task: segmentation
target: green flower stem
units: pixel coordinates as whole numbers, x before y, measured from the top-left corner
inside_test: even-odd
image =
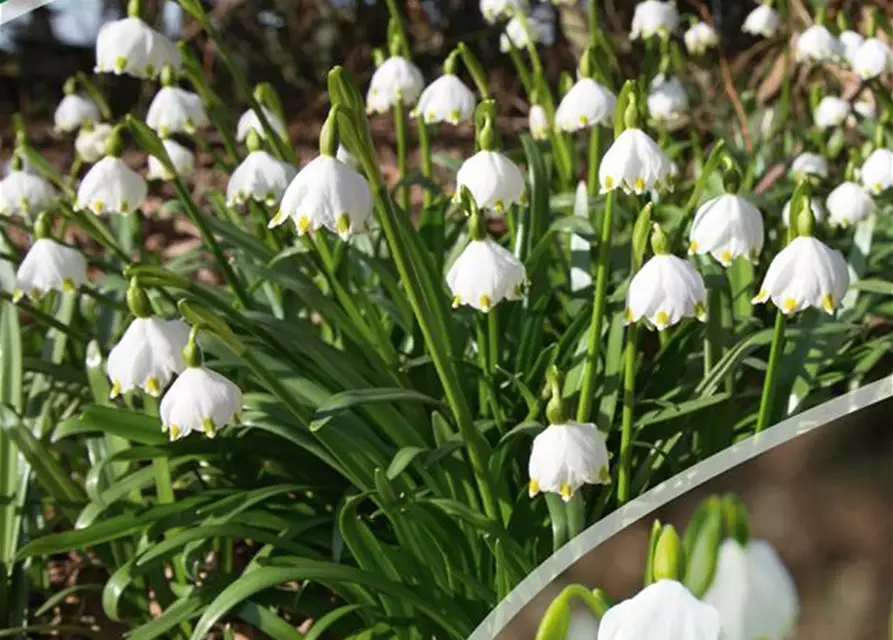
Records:
[[[497,426],[501,431],[504,424],[504,421],[497,393],[498,389],[495,379],[496,372],[499,365],[499,325],[497,308],[493,307],[487,314],[488,330],[487,342],[488,354],[488,372],[490,379],[490,390],[491,406]]]
[[[402,101],[398,101],[393,108],[393,114],[397,143],[398,167],[398,178],[401,182],[406,179],[408,167],[407,157],[408,153],[407,142],[407,128],[405,108]],[[409,188],[406,184],[397,188],[396,193],[397,201],[404,212],[408,215],[410,210]]]
[[[722,320],[722,292],[716,285],[708,288],[708,305],[706,334],[704,354],[704,376],[708,374],[722,357],[722,346],[724,339]],[[703,259],[702,264],[706,275],[717,281],[719,276],[718,270],[714,264],[708,263],[709,259]]]
[[[566,597],[576,597],[583,601],[590,609],[593,614],[600,620],[605,614],[610,606],[606,596],[600,589],[595,589],[594,591],[590,591],[582,585],[575,584],[565,588],[562,594],[566,594]]]
[[[780,310],[776,310],[776,316],[766,374],[763,387],[756,429],[757,434],[771,425],[773,404],[777,385],[776,381],[778,366],[784,345],[785,316]]]
[[[433,176],[432,154],[428,126],[424,119],[423,114],[419,113],[416,118],[418,129],[418,133],[420,156],[420,165],[421,175],[426,179],[430,181]],[[434,198],[434,194],[430,189],[423,185],[423,210],[427,210],[432,205]]]
[[[590,128],[588,158],[588,162],[587,166],[588,170],[587,181],[588,193],[591,197],[596,195],[599,191],[598,172],[600,157],[600,129],[597,125]]]
[[[624,368],[620,455],[618,474],[617,499],[619,504],[623,504],[630,500],[630,487],[632,451],[632,436],[633,416],[635,400],[635,388],[638,353],[638,332],[636,324],[630,324],[627,330],[627,340],[625,350],[625,361]]]
[[[578,405],[577,422],[589,422],[590,419],[595,387],[595,374],[597,367],[602,328],[605,313],[607,285],[612,232],[613,228],[613,213],[614,191],[608,191],[606,198],[601,230],[593,301],[593,307],[589,333],[585,366]]]
[[[533,88],[531,81],[530,74],[520,55],[519,51],[513,44],[509,49],[509,54],[513,64],[517,72],[523,88],[525,92],[525,95],[530,96]]]

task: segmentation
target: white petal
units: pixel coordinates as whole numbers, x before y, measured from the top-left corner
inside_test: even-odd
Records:
[[[489,238],[481,241],[471,240],[447,273],[446,280],[454,299],[454,305],[469,305],[476,309],[486,312],[502,300],[515,298],[518,291],[526,280],[526,274],[523,264],[511,253]]]
[[[419,98],[414,114],[423,119],[428,123],[434,123],[447,122],[455,125],[462,121],[472,120],[475,107],[475,100],[474,95],[456,75],[446,74],[436,80],[424,90]]]
[[[87,262],[83,255],[76,250],[45,238],[36,240],[21,263],[16,274],[16,287],[22,294],[30,296],[34,294],[41,295],[49,291],[65,292],[87,283]]]
[[[468,188],[476,203],[481,209],[501,213],[513,204],[520,202],[525,191],[525,179],[519,168],[504,155],[496,151],[481,150],[471,157],[464,161],[457,174],[457,182],[456,193],[458,194],[463,186]]]
[[[106,157],[93,166],[84,177],[78,190],[76,208],[91,211],[96,214],[115,213],[130,213],[140,208],[148,193],[147,183],[140,175],[128,167],[124,161],[116,157]]]
[[[193,431],[203,431],[206,421],[210,420],[217,429],[231,422],[242,406],[242,393],[236,385],[222,375],[204,367],[188,367],[180,374],[165,394],[160,406],[160,413],[163,427],[173,435],[177,432],[184,437]]]

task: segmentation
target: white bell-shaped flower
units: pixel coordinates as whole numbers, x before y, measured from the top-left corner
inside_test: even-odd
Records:
[[[227,205],[231,207],[244,204],[250,200],[263,203],[271,207],[278,205],[290,183],[297,173],[297,169],[292,165],[277,159],[269,153],[259,148],[251,151],[231,175],[226,191]]]
[[[700,21],[691,26],[684,34],[684,42],[689,53],[693,55],[703,55],[710,49],[718,46],[719,42],[719,36],[716,30],[713,26],[702,21]]]
[[[424,88],[424,77],[416,65],[406,58],[397,55],[387,58],[375,71],[371,79],[366,102],[367,113],[386,113],[399,103],[405,106],[411,106],[415,104]]]
[[[875,103],[868,99],[864,99],[854,102],[852,108],[854,113],[859,115],[862,119],[873,120],[877,117],[877,109]]]
[[[148,188],[145,180],[119,157],[115,155],[108,155],[93,166],[84,177],[78,189],[75,209],[88,210],[98,215],[110,213],[115,214],[127,214],[140,208],[148,193]]]
[[[688,97],[679,79],[675,77],[666,77],[662,74],[658,74],[651,82],[647,99],[648,114],[655,120],[665,124],[670,124],[676,121],[688,111]]]
[[[650,584],[633,597],[611,606],[600,621],[597,640],[720,640],[721,625],[719,612],[713,607],[698,600],[687,588],[677,581],[664,579]]]
[[[7,215],[17,215],[25,217],[37,214],[44,209],[51,207],[57,200],[57,194],[50,182],[41,176],[30,173],[21,169],[21,161],[16,157],[13,164],[20,168],[12,170],[0,183],[0,216]]]
[[[863,164],[860,170],[860,179],[864,187],[873,195],[877,195],[888,188],[893,184],[893,151],[885,148],[878,148],[871,153]]]
[[[523,263],[510,252],[491,239],[487,238],[482,240],[471,240],[449,270],[446,277],[447,284],[452,294],[453,306],[467,305],[486,313],[504,299],[517,299],[521,297],[523,286],[526,281],[526,273]]]
[[[155,131],[163,138],[176,133],[183,133],[194,134],[198,129],[208,126],[210,121],[201,98],[198,94],[173,86],[163,86],[158,90],[151,103],[146,118],[146,124]]]
[[[544,107],[538,104],[533,104],[530,108],[528,116],[528,124],[531,135],[534,140],[542,141],[548,139],[551,129],[548,114]]]
[[[526,17],[526,28],[516,14],[507,24],[504,31],[500,37],[500,52],[507,53],[513,48],[521,50],[526,48],[530,43],[549,43],[552,38],[551,32],[554,27],[546,21],[539,19],[532,15]]]
[[[18,300],[27,295],[31,300],[37,300],[49,291],[55,291],[69,293],[75,292],[80,286],[87,283],[87,262],[83,255],[75,249],[63,245],[49,238],[44,237],[36,239],[17,270],[14,294],[14,300]]]
[[[779,14],[774,8],[768,5],[762,4],[753,9],[747,16],[742,26],[742,32],[757,36],[761,36],[765,38],[773,38],[778,31],[781,23]]]
[[[883,41],[876,38],[869,38],[862,43],[853,55],[851,67],[864,80],[875,78],[891,70],[891,63],[893,63],[893,55],[889,46]]]
[[[86,123],[81,129],[75,141],[75,148],[78,154],[85,163],[94,163],[100,160],[105,156],[106,148],[106,143],[114,128],[113,126],[105,123]]]
[[[609,469],[609,456],[604,436],[594,423],[563,422],[559,424],[552,424],[536,436],[533,442],[528,467],[529,479],[529,495],[533,497],[540,492],[559,494],[564,501],[569,501],[577,490],[585,484],[609,484],[611,480]]]
[[[841,43],[830,32],[825,26],[816,24],[811,26],[800,34],[796,44],[795,57],[798,62],[816,63],[826,61],[833,61],[842,57],[844,52]]]
[[[513,204],[520,202],[525,192],[525,177],[514,162],[498,151],[482,149],[471,157],[465,160],[457,172],[456,183],[456,198],[458,198],[462,187],[466,187],[470,192],[477,206],[482,209],[500,215]]]
[[[241,142],[245,141],[251,131],[255,131],[261,139],[266,139],[266,132],[256,112],[250,109],[243,113],[238,122],[237,127],[237,141]],[[286,126],[282,119],[274,112],[266,107],[262,107],[262,111],[267,121],[272,129],[281,139],[288,140],[288,135]]]
[[[668,253],[655,253],[635,275],[630,283],[626,303],[625,317],[627,324],[640,321],[644,317],[658,332],[676,324],[685,317],[694,317],[703,322],[706,318],[706,289],[703,279],[690,262]]]
[[[855,56],[861,46],[865,41],[864,37],[857,32],[850,30],[844,30],[839,34],[838,39],[841,45],[843,52],[843,56],[849,66],[854,67]]]
[[[794,160],[790,169],[790,172],[794,177],[808,175],[824,178],[828,177],[828,164],[825,158],[818,154],[810,152],[805,152],[798,155]]]
[[[640,194],[652,189],[659,190],[672,187],[672,178],[675,171],[673,163],[655,141],[639,128],[626,128],[616,139],[603,156],[599,169],[599,179],[602,193],[619,188],[625,192]]]
[[[656,35],[669,34],[675,31],[679,23],[679,15],[674,2],[665,2],[661,0],[645,0],[636,5],[631,27],[630,39],[646,39]]]
[[[54,129],[59,132],[74,132],[87,122],[96,123],[100,118],[100,110],[94,101],[86,95],[81,93],[69,93],[64,96],[57,107],[54,114]]]
[[[299,235],[325,228],[346,240],[353,234],[362,230],[371,214],[373,205],[371,192],[366,179],[333,156],[321,154],[300,170],[288,186],[282,198],[279,211],[269,223],[270,228],[280,225],[291,217]]]
[[[691,228],[689,254],[710,254],[725,267],[729,267],[736,258],[743,257],[755,263],[764,244],[764,227],[762,215],[758,209],[745,198],[736,194],[725,194],[707,201],[698,208]]]
[[[786,640],[793,637],[799,612],[799,600],[793,579],[770,544],[763,540],[750,540],[744,547],[735,539],[726,539],[719,548],[716,568],[712,583],[702,598],[703,602],[714,607],[720,614],[723,640]]]
[[[172,181],[175,177],[188,178],[195,174],[195,157],[192,151],[172,139],[164,139],[162,143],[173,165],[175,172],[171,173],[157,157],[151,155],[148,160],[148,166],[147,179],[152,180]]]
[[[188,435],[194,431],[203,431],[208,437],[213,437],[218,429],[233,421],[243,405],[242,393],[238,386],[222,375],[203,366],[188,366],[178,376],[162,398],[159,411],[163,430],[168,432],[172,441]]]
[[[480,0],[480,10],[486,22],[493,24],[499,20],[511,18],[515,13],[523,9],[522,0]]]
[[[811,307],[824,310],[830,314],[839,306],[849,286],[849,275],[846,262],[839,251],[834,250],[810,235],[800,235],[777,254],[771,263],[759,292],[752,302],[761,304],[770,299],[780,311],[786,315]]]
[[[473,93],[455,74],[445,73],[424,89],[413,112],[414,116],[423,118],[427,124],[446,122],[455,125],[462,121],[470,121],[473,117],[475,106],[475,98]]]
[[[814,118],[816,126],[823,129],[842,126],[850,115],[851,109],[850,103],[845,99],[835,96],[824,96],[815,110]]]
[[[119,341],[109,353],[106,368],[107,375],[112,384],[110,397],[114,398],[121,394],[139,388],[151,396],[158,397],[174,375],[183,371],[185,367],[182,353],[187,344],[190,330],[188,325],[180,319],[165,320],[159,317],[137,317],[131,323]]]
[[[813,214],[814,222],[823,222],[827,216],[825,208],[818,197],[812,197],[810,200],[810,209]],[[790,226],[791,200],[788,200],[785,204],[782,211],[782,217],[785,228]]]
[[[181,54],[175,45],[167,37],[150,27],[138,17],[129,17],[107,23],[100,29],[96,43],[96,73],[113,73],[117,75],[125,74],[138,78],[154,78],[167,64],[179,71],[181,64]]]
[[[602,125],[608,125],[612,123],[617,100],[616,96],[609,90],[595,80],[589,77],[581,77],[563,97],[555,114],[556,126],[563,131],[572,132],[591,127]]]
[[[827,197],[826,204],[829,215],[829,220],[832,225],[846,227],[857,224],[874,213],[875,205],[871,195],[858,183],[847,181],[836,187]]]

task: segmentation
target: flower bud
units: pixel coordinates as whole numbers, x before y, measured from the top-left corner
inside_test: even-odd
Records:
[[[679,580],[683,575],[685,568],[684,550],[679,537],[673,525],[664,525],[656,545],[653,563],[653,575],[654,581],[667,580]]]

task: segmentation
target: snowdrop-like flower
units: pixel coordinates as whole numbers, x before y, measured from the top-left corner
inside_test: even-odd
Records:
[[[860,77],[866,80],[874,78],[886,72],[890,71],[893,58],[890,47],[884,42],[875,38],[869,38],[862,43],[853,55],[851,66]]]
[[[242,205],[251,200],[264,203],[271,207],[277,205],[297,172],[296,168],[285,162],[280,161],[266,151],[260,149],[256,149],[251,151],[231,175],[227,188],[226,194],[228,206]]]
[[[833,225],[845,227],[857,224],[872,214],[876,208],[873,199],[860,184],[848,181],[839,185],[828,195],[826,203],[829,214],[829,220]]]
[[[631,28],[630,39],[646,39],[656,35],[673,33],[679,24],[679,16],[675,3],[658,0],[646,0],[636,5]]]
[[[113,126],[103,123],[86,123],[81,129],[75,141],[75,148],[78,154],[85,163],[95,163],[105,156],[106,143],[113,130]]]
[[[543,106],[534,103],[530,108],[528,116],[528,123],[529,129],[534,140],[544,140],[548,138],[551,130],[548,114]]]
[[[54,114],[54,126],[56,131],[63,132],[73,132],[88,122],[94,123],[100,120],[100,110],[94,101],[84,94],[71,92],[65,95],[57,107]]]
[[[57,200],[57,193],[50,183],[43,177],[21,170],[21,161],[16,157],[13,163],[14,168],[7,177],[0,181],[0,215],[12,215],[29,216],[37,213],[51,206]]]
[[[164,139],[162,142],[174,167],[175,173],[171,173],[157,157],[151,155],[148,160],[148,166],[147,179],[154,180],[171,181],[177,176],[185,179],[195,174],[195,158],[192,151],[172,139]]]
[[[648,111],[652,118],[663,123],[670,123],[676,120],[688,110],[688,97],[680,81],[675,77],[666,78],[663,74],[659,74],[651,81],[647,102]]]
[[[93,166],[84,177],[78,189],[75,208],[90,211],[98,215],[108,213],[117,213],[126,214],[140,208],[148,193],[146,181],[121,159],[121,142],[118,133],[114,132],[110,135],[107,145],[108,155]]]
[[[501,19],[509,18],[522,9],[522,0],[480,0],[480,9],[485,21],[491,24]]]
[[[746,18],[742,26],[742,31],[757,36],[761,36],[765,38],[773,38],[778,31],[780,26],[780,19],[779,15],[775,9],[768,5],[760,5],[752,10]]]
[[[617,97],[612,92],[590,77],[581,77],[563,97],[555,114],[556,125],[563,131],[572,132],[600,125],[609,125],[613,120]]]
[[[846,263],[841,253],[832,249],[813,237],[800,235],[776,255],[770,265],[758,295],[754,298],[753,303],[763,303],[770,299],[780,311],[786,315],[811,307],[824,310],[830,314],[839,306],[849,286],[849,275]]]
[[[116,346],[110,351],[106,367],[107,374],[112,384],[110,397],[114,398],[138,387],[151,396],[158,397],[174,375],[183,371],[185,367],[182,353],[187,344],[190,330],[188,325],[180,319],[167,320],[157,317],[136,317],[127,329]]]
[[[843,55],[843,48],[840,42],[822,25],[812,25],[800,34],[796,44],[795,57],[798,62],[808,62],[815,63],[825,61],[833,61]]]
[[[797,156],[793,162],[790,171],[792,175],[797,176],[809,175],[824,178],[828,177],[828,166],[827,162],[823,156],[809,152],[804,152]]]
[[[455,75],[448,72],[443,75],[430,84],[421,94],[416,107],[413,111],[414,117],[422,117],[426,123],[433,123],[448,122],[456,126],[460,121],[471,120],[474,114],[475,104],[474,93]]]
[[[826,212],[821,200],[817,197],[812,197],[810,201],[810,209],[816,222],[822,222],[826,217]],[[791,202],[789,199],[783,207],[782,215],[784,226],[789,228],[790,224]]]
[[[154,97],[147,113],[146,124],[155,131],[163,138],[170,135],[183,132],[193,134],[199,129],[207,126],[210,122],[204,106],[199,95],[174,86],[162,86]]]
[[[291,182],[283,195],[279,211],[269,223],[271,229],[291,218],[294,222],[299,235],[325,228],[346,240],[353,234],[361,230],[372,211],[373,203],[370,188],[365,178],[332,155],[321,154],[300,170]]]
[[[176,379],[165,394],[160,405],[160,414],[163,429],[169,433],[172,441],[186,436],[195,431],[203,431],[208,437],[213,437],[219,428],[233,421],[243,404],[242,393],[239,387],[222,375],[203,366],[188,366]]]
[[[585,484],[609,484],[611,480],[609,470],[609,456],[604,437],[595,424],[587,423],[566,422],[550,425],[534,439],[528,466],[529,476],[529,493],[531,498],[540,492],[555,493],[560,495],[564,501],[569,501],[577,490]]]
[[[834,96],[825,96],[820,102],[815,111],[814,118],[816,126],[822,129],[841,126],[846,122],[851,110],[850,103],[846,100],[842,98]]]
[[[893,184],[893,151],[885,148],[878,148],[872,152],[862,165],[860,172],[860,178],[863,185],[872,195],[877,195],[888,188]]]
[[[721,631],[719,612],[714,607],[701,602],[690,593],[687,588],[677,581],[664,579],[650,584],[632,598],[621,602],[611,607],[600,620],[597,640],[719,640]]]
[[[854,66],[855,56],[861,46],[865,41],[864,37],[857,32],[850,30],[845,30],[837,37],[843,50],[843,56],[851,68]]]
[[[391,56],[376,69],[371,79],[366,101],[367,113],[385,113],[398,104],[410,106],[415,104],[424,88],[424,78],[418,67],[409,60],[401,56]]]
[[[87,283],[87,262],[83,255],[75,249],[60,244],[49,238],[41,237],[36,240],[21,263],[16,274],[14,297],[16,301],[27,295],[31,300],[37,300],[47,292],[54,291],[69,293],[75,292],[80,286]]]
[[[703,322],[706,318],[706,289],[703,279],[690,262],[665,251],[665,240],[653,242],[655,253],[634,276],[629,286],[627,297],[625,315],[627,325],[644,318],[660,332],[676,324],[685,317],[696,317]],[[663,236],[655,224],[655,237]]]
[[[718,46],[719,42],[719,38],[718,34],[713,26],[701,21],[691,26],[684,34],[684,42],[689,53],[693,55],[704,55],[708,49]]]
[[[865,119],[869,120],[873,120],[877,117],[877,112],[875,104],[869,100],[859,100],[853,104],[853,112]]]
[[[793,579],[770,544],[762,540],[751,540],[744,546],[734,539],[727,539],[720,545],[715,573],[711,584],[701,600],[717,609],[720,615],[723,640],[784,640],[792,638],[799,613],[799,600]]]
[[[95,72],[102,73],[126,74],[138,78],[154,78],[167,64],[179,71],[181,64],[181,56],[179,50],[167,37],[150,27],[138,17],[129,17],[107,23],[100,29],[96,43],[96,63]]]
[[[266,133],[256,112],[250,109],[242,114],[237,125],[237,141],[241,142],[245,141],[251,131],[255,131],[261,139],[266,139]],[[277,135],[284,140],[288,139],[288,134],[285,124],[281,118],[271,110],[265,107],[261,107],[262,111],[270,126]]]
[[[627,128],[615,140],[605,154],[599,167],[599,180],[602,192],[620,188],[629,193],[641,194],[648,190],[670,188],[675,166],[654,140],[639,128]]]
[[[509,21],[500,37],[500,50],[505,54],[513,48],[518,49],[524,49],[531,43],[541,43],[548,44],[554,37],[552,33],[553,27],[547,20],[537,18],[534,14],[526,17],[527,29],[516,15]]]
[[[707,201],[698,208],[692,226],[690,236],[689,254],[710,254],[725,267],[729,267],[736,258],[744,257],[753,262],[757,260],[764,244],[764,226],[761,212],[746,199],[736,194],[725,194]]]
[[[500,215],[513,204],[521,201],[525,190],[525,179],[518,166],[499,151],[483,149],[464,161],[457,173],[456,199],[458,199],[462,187],[467,187],[478,207]]]
[[[504,299],[520,299],[523,286],[526,281],[526,272],[523,264],[510,252],[491,239],[487,238],[482,240],[471,240],[447,273],[446,281],[453,297],[453,306],[467,305],[486,313]]]

